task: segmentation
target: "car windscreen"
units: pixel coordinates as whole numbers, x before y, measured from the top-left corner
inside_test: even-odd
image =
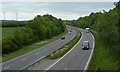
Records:
[[[88,42],[84,42],[83,45],[84,46],[88,46]]]

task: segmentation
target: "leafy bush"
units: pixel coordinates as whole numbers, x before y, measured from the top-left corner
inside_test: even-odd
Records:
[[[16,43],[15,39],[11,38],[13,37],[9,37],[5,39],[3,39],[2,46],[2,53],[5,54],[15,51],[20,48]]]

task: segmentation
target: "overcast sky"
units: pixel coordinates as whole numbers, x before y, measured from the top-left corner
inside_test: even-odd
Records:
[[[113,8],[114,8],[113,2],[5,2],[0,4],[1,5],[0,10],[1,10],[0,15],[0,19],[4,19],[4,11],[5,13],[5,19],[8,20],[8,19],[11,20],[11,19],[14,20],[16,19],[16,13],[17,11],[18,20],[28,20],[33,19],[36,15],[40,14],[38,15],[50,14],[58,18],[60,18],[66,20],[70,20],[79,18],[81,16],[86,16],[90,14],[92,12],[96,12],[104,10],[108,11]]]
[[[0,0],[0,2],[118,2],[120,0]]]

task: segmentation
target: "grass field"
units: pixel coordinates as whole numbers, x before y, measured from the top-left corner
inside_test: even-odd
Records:
[[[110,72],[108,71],[103,71],[104,70],[118,70],[118,61],[114,59],[116,58],[112,56],[111,56],[109,52],[109,48],[107,48],[104,46],[99,42],[98,33],[92,30],[93,35],[94,33],[95,39],[95,47],[94,51],[93,56],[89,65],[88,70],[96,70],[98,66],[100,70],[103,70],[101,71],[99,72],[103,72],[102,71],[104,72]],[[113,72],[115,71],[111,71]]]
[[[0,27],[0,35],[3,35],[1,36],[0,37],[0,39],[5,38],[11,36],[13,36],[15,31],[19,29],[15,27]]]

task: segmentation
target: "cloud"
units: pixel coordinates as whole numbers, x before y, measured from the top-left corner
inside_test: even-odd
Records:
[[[56,17],[58,18],[65,19],[76,19],[81,16],[89,15],[92,12],[102,11],[103,9],[107,11],[112,8],[114,8],[113,2],[12,2],[14,3],[4,2],[6,3],[1,3],[2,5],[2,13],[5,12],[6,12],[6,19],[16,19],[16,11],[18,14],[18,19],[21,20],[28,19],[26,20],[34,18],[34,16],[39,15],[37,14],[41,15],[46,14],[51,14]],[[4,15],[0,15],[2,16]],[[0,17],[2,18],[4,17]]]
[[[1,0],[0,2],[118,2],[118,0]]]

